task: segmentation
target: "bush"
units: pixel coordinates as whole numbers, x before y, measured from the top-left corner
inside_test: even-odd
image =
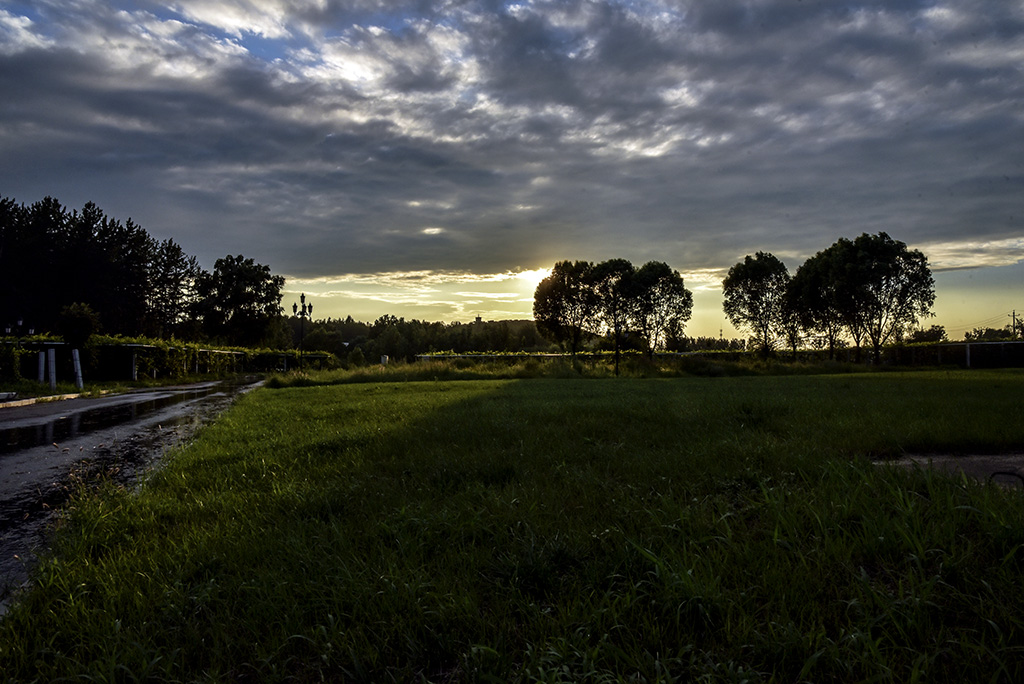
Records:
[[[13,343],[0,344],[0,380],[18,381],[22,378],[20,367],[21,356],[27,352]]]
[[[73,303],[63,308],[60,313],[59,324],[59,331],[64,340],[74,349],[84,350],[89,340],[100,328],[99,316],[95,313],[89,305],[81,303]]]
[[[357,347],[348,354],[348,362],[349,366],[360,367],[366,365],[366,360],[361,348]]]

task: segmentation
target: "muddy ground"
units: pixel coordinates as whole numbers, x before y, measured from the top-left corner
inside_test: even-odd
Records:
[[[206,383],[133,392],[117,396],[40,403],[0,408],[0,616],[11,596],[25,580],[38,551],[45,548],[54,513],[77,487],[107,479],[124,484],[137,482],[169,450],[190,440],[199,428],[213,420],[243,392],[255,385],[251,382],[240,384]]]

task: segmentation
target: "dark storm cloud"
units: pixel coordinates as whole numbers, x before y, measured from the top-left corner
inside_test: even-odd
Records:
[[[1016,3],[994,2],[457,2],[299,2],[240,0],[88,4],[52,0],[33,12],[15,3],[0,11],[0,89],[19,95],[0,106],[0,194],[30,202],[50,193],[71,204],[93,199],[110,214],[131,215],[154,234],[173,237],[208,263],[227,252],[242,251],[293,275],[438,269],[489,272],[548,265],[557,258],[661,258],[681,269],[726,268],[744,254],[763,248],[786,256],[791,266],[840,237],[884,230],[911,244],[998,241],[1022,234],[1024,161],[1013,143],[1024,138],[1024,14]]]

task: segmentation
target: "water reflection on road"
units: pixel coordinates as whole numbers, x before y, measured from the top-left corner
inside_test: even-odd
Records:
[[[102,475],[120,482],[131,482],[144,470],[154,464],[164,452],[190,438],[198,428],[212,420],[243,392],[256,386],[254,377],[240,383],[209,383],[138,391],[110,397],[33,404],[29,406],[0,409],[0,616],[4,611],[12,592],[25,580],[36,550],[46,544],[46,531],[54,510],[66,500],[74,479]]]

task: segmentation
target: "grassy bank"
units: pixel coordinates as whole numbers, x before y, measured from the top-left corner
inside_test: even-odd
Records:
[[[41,564],[32,588],[0,625],[0,671],[13,680],[304,681],[1015,681],[1024,676],[1024,501],[1019,493],[955,478],[876,466],[868,458],[912,452],[993,453],[1024,449],[1020,372],[935,373],[643,380],[500,380],[363,383],[256,390],[136,491],[83,492],[62,523],[55,555]]]
[[[295,372],[271,376],[269,383],[273,387],[313,386],[334,384],[452,380],[527,379],[603,379],[614,378],[746,377],[759,376],[841,374],[878,372],[880,368],[863,364],[839,362],[804,362],[778,357],[765,360],[757,355],[713,354],[649,358],[645,355],[632,353],[623,355],[617,377],[613,354],[604,354],[594,357],[580,357],[574,360],[567,357],[525,358],[519,355],[508,355],[504,357],[468,356],[455,358],[439,356],[410,363],[393,361],[387,365],[352,366],[308,375]],[[911,369],[884,368],[886,372]]]

